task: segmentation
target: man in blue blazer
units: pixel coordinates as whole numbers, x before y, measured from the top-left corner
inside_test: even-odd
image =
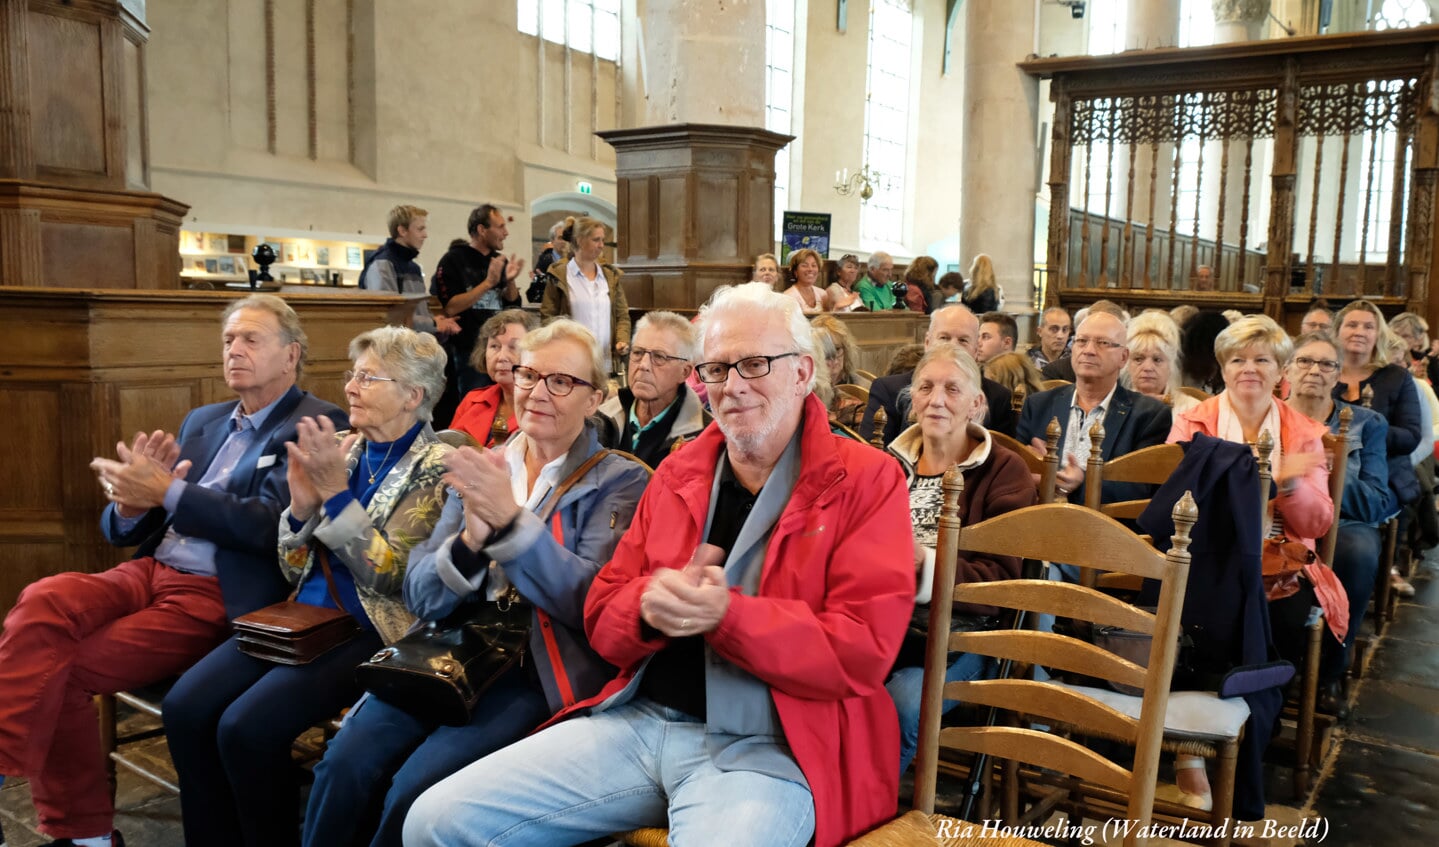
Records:
[[[877,378],[870,386],[869,399],[859,427],[859,435],[868,442],[873,436],[875,411],[882,407],[887,415],[882,441],[888,446],[907,426],[911,403],[908,389],[913,379],[913,371]],[[958,304],[950,304],[933,311],[925,339],[926,349],[938,343],[953,343],[972,355],[976,354],[980,324],[978,319],[968,307]],[[983,377],[981,387],[988,405],[984,426],[1011,436],[1015,435],[1015,420],[1010,391],[995,381]]]
[[[1163,402],[1126,389],[1117,383],[1128,358],[1125,323],[1110,313],[1092,311],[1077,328],[1071,356],[1076,378],[1074,384],[1034,394],[1025,400],[1017,430],[1017,438],[1043,455],[1045,433],[1051,419],[1057,418],[1061,426],[1061,467],[1055,483],[1058,497],[1076,496],[1076,502],[1084,502],[1083,475],[1090,451],[1089,432],[1096,421],[1103,421],[1104,437],[1100,453],[1106,461],[1148,446],[1165,443],[1171,428],[1171,411]],[[1104,482],[1102,502],[1113,502],[1150,497],[1152,486]]]
[[[92,696],[147,685],[183,671],[228,636],[230,618],[283,599],[288,590],[277,563],[278,520],[289,499],[285,442],[294,439],[298,419],[325,415],[346,426],[342,410],[296,388],[308,343],[295,312],[277,296],[256,295],[232,303],[223,316],[224,377],[239,400],[200,407],[188,414],[176,437],[161,430],[117,445],[117,459],[97,458],[91,463],[110,502],[102,516],[103,533],[115,546],[139,545],[135,558],[99,574],[64,573],[37,581],[22,592],[0,635],[0,774],[28,776],[42,829],[68,847],[119,844]]]

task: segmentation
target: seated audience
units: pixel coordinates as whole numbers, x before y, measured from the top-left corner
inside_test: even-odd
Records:
[[[1397,510],[1389,488],[1385,445],[1389,423],[1371,410],[1333,399],[1333,390],[1339,378],[1340,358],[1336,342],[1325,332],[1303,334],[1295,341],[1295,353],[1287,371],[1291,391],[1287,403],[1294,410],[1338,433],[1341,408],[1348,408],[1352,415],[1346,444],[1347,464],[1340,508],[1340,525],[1333,560],[1328,563],[1343,585],[1347,597],[1350,621],[1361,621],[1373,591],[1381,550],[1380,526]],[[1342,644],[1325,639],[1321,664],[1321,708],[1332,714],[1346,710],[1341,683],[1352,658],[1352,646],[1359,626],[1351,624]]]
[[[1072,324],[1070,316],[1066,310],[1061,307],[1056,306],[1045,309],[1040,318],[1039,343],[1030,346],[1026,352],[1036,368],[1042,369],[1065,354],[1072,334]]]
[[[980,317],[980,329],[976,347],[975,359],[982,367],[995,357],[1016,350],[1018,327],[1012,316],[1002,312],[989,312]]]
[[[1003,386],[1011,392],[1011,397],[1022,385],[1024,398],[1044,390],[1040,373],[1030,359],[1023,354],[1011,352],[992,358],[984,367],[985,374],[995,382]]]
[[[781,282],[782,276],[777,258],[771,252],[756,256],[752,280],[762,282],[773,287],[778,290]]]
[[[962,296],[962,303],[977,315],[1002,310],[1004,306],[1003,293],[998,284],[992,261],[988,255],[980,253],[974,259],[968,273],[968,289]]]
[[[585,419],[601,401],[599,351],[592,334],[575,322],[560,319],[526,336],[515,372],[521,429],[502,451],[482,452],[463,447],[450,459],[445,481],[464,498],[451,497],[430,538],[412,550],[404,591],[407,607],[423,621],[458,620],[479,603],[532,602],[534,623],[525,659],[505,672],[482,694],[465,726],[436,726],[372,695],[365,696],[347,718],[317,767],[304,826],[305,847],[399,847],[405,816],[416,797],[439,780],[526,735],[561,708],[595,693],[613,671],[588,646],[580,613],[588,587],[626,529],[649,476],[639,464],[614,454],[602,459],[564,492],[554,490],[600,450],[597,434]],[[645,337],[643,322],[636,341]]]
[[[574,256],[566,262],[556,263],[548,269],[553,283],[547,286],[540,310],[541,319],[546,321],[561,315],[570,317],[589,329],[599,341],[606,374],[614,373],[618,358],[627,355],[630,344],[631,322],[624,289],[620,282],[623,272],[613,265],[599,262],[605,247],[606,226],[602,221],[582,216],[566,234],[566,240],[574,246]]]
[[[1075,372],[1072,361],[1072,337],[1070,347],[1065,353],[1051,361],[1040,369],[1045,380],[1059,379],[1071,382],[1075,382]],[[1073,324],[1076,328],[1089,315],[1098,312],[1110,314],[1126,325],[1130,319],[1129,314],[1113,301],[1101,299],[1075,313]]]
[[[432,337],[393,326],[358,335],[349,345],[353,368],[345,380],[352,430],[342,438],[328,419],[302,419],[295,440],[287,444],[290,506],[279,520],[279,569],[296,588],[294,602],[347,611],[358,629],[354,637],[303,665],[280,664],[244,652],[233,636],[184,674],[163,701],[164,725],[180,789],[186,844],[280,847],[297,844],[299,787],[290,749],[295,738],[315,723],[335,716],[359,695],[353,669],[382,646],[400,638],[414,620],[399,596],[411,547],[428,537],[445,504],[444,459],[453,449],[439,441],[427,420],[444,386],[445,354]]]
[[[1027,397],[1017,426],[1017,438],[1043,456],[1046,448],[1045,434],[1051,420],[1058,417],[1061,427],[1061,463],[1056,479],[1056,496],[1084,502],[1084,469],[1091,452],[1090,432],[1096,421],[1103,421],[1104,437],[1100,452],[1105,461],[1163,442],[1171,426],[1171,410],[1161,401],[1130,391],[1119,384],[1119,377],[1129,358],[1125,324],[1110,312],[1090,310],[1078,326],[1071,353],[1076,382]],[[1102,499],[1105,503],[1149,497],[1150,486],[1105,481]]]
[[[925,344],[912,343],[901,346],[893,353],[886,367],[884,376],[890,376],[898,374],[908,374],[912,372],[925,351]]]
[[[939,305],[938,293],[934,281],[938,265],[937,261],[929,256],[918,256],[905,269],[904,280],[906,284],[905,307],[910,311],[928,314]]]
[[[1133,319],[1127,328],[1127,342],[1129,358],[1125,371],[1121,375],[1121,381],[1126,387],[1167,404],[1176,415],[1193,408],[1199,401],[1181,390],[1177,361],[1180,336],[1179,328],[1168,314],[1158,309],[1142,313]]]
[[[1214,395],[1224,389],[1222,370],[1214,354],[1216,337],[1230,326],[1230,321],[1221,313],[1211,310],[1201,310],[1185,324],[1181,337],[1179,363],[1181,384]]]
[[[875,251],[870,255],[866,267],[866,273],[860,280],[857,287],[865,307],[871,311],[887,311],[896,307],[896,299],[889,285],[894,269],[893,259],[886,251]]]
[[[1431,355],[1428,323],[1423,317],[1412,312],[1403,312],[1389,322],[1390,329],[1406,342],[1405,359],[1395,359],[1395,363],[1405,365],[1417,378],[1426,380],[1432,385],[1439,373],[1439,358]]]
[[[512,368],[519,360],[519,347],[521,339],[539,324],[533,313],[522,309],[513,309],[500,312],[489,318],[481,328],[472,358],[473,367],[486,373],[494,384],[488,387],[472,390],[462,399],[455,413],[449,428],[465,432],[485,447],[502,445],[517,428],[514,386]]]
[[[858,259],[852,254],[845,254],[839,261],[835,269],[835,280],[826,288],[831,310],[836,312],[863,311],[865,307],[861,296],[855,288],[859,273]]]
[[[884,376],[871,384],[869,400],[859,430],[861,437],[869,441],[873,436],[875,411],[882,408],[887,416],[882,441],[888,446],[908,424],[910,412],[910,386],[912,382],[912,371]],[[925,349],[944,342],[953,343],[973,355],[978,337],[979,321],[966,306],[950,304],[932,312],[925,340]],[[987,428],[1010,435],[1014,432],[1015,416],[1009,401],[1010,393],[1005,387],[988,379],[982,379],[981,387],[989,408],[984,423]]]
[[[119,548],[138,547],[134,558],[99,573],[69,572],[43,578],[26,587],[6,617],[0,640],[0,783],[7,776],[27,777],[41,831],[63,843],[120,844],[93,697],[152,684],[184,671],[227,637],[230,619],[284,598],[285,583],[275,565],[276,526],[289,495],[284,479],[288,458],[284,445],[302,418],[329,416],[344,425],[341,410],[296,388],[308,342],[297,315],[282,299],[269,295],[254,295],[231,303],[222,314],[224,382],[239,398],[191,410],[175,435],[160,430],[117,445],[117,460],[96,458],[91,465],[109,502],[99,521],[106,539]]]
[[[846,357],[842,349],[843,342],[840,336],[813,322],[811,326],[816,352],[822,357],[826,365],[818,371],[815,391],[828,409],[831,421],[840,424],[851,432],[858,427],[865,405],[863,401],[838,389],[839,385],[854,384],[843,381],[845,376],[840,370]],[[842,326],[843,322],[834,321]],[[837,430],[847,435],[844,430]]]
[[[937,283],[939,304],[962,303],[962,294],[966,284],[962,274],[957,271],[950,271],[941,276]]]
[[[783,292],[797,301],[805,314],[818,314],[830,310],[827,293],[817,285],[819,279],[822,262],[817,251],[806,248],[791,253],[788,272],[792,284]]]
[[[1317,332],[1333,332],[1333,313],[1324,299],[1317,299],[1311,303],[1301,321],[1301,334],[1307,334]]]
[[[653,311],[640,318],[628,359],[628,386],[599,406],[597,418],[600,425],[600,441],[604,446],[632,453],[652,468],[659,466],[679,440],[694,438],[710,421],[698,396],[685,385],[699,351],[694,328],[687,319],[669,311]]]
[[[1168,441],[1189,441],[1196,432],[1237,443],[1256,444],[1262,432],[1268,431],[1274,439],[1270,460],[1277,495],[1272,499],[1273,531],[1314,551],[1316,538],[1326,533],[1333,518],[1333,505],[1327,490],[1327,466],[1321,438],[1326,428],[1275,399],[1273,392],[1294,349],[1291,340],[1271,318],[1256,314],[1230,324],[1217,336],[1215,349],[1225,387],[1223,391],[1175,419]],[[1307,620],[1311,606],[1322,605],[1331,632],[1342,642],[1347,630],[1347,603],[1334,575],[1322,562],[1304,569],[1307,575],[1325,580],[1319,591],[1312,581],[1300,580],[1300,591],[1284,599],[1270,599],[1269,614],[1273,641],[1282,658],[1302,664]],[[1212,802],[1207,777],[1198,757],[1178,756],[1175,775],[1184,801],[1201,808]]]
[[[844,321],[828,314],[811,318],[811,326],[820,330],[830,339],[830,345],[826,345],[826,364],[828,368],[830,380],[832,385],[851,384],[868,387],[869,380],[857,373],[859,366],[859,353],[858,346],[853,335]],[[831,344],[833,348],[833,357],[828,356]]]
[[[793,300],[754,284],[720,290],[704,312],[702,377],[710,384],[717,424],[661,466],[644,494],[634,521],[585,599],[585,626],[593,648],[621,671],[600,693],[566,710],[548,727],[461,770],[419,797],[405,823],[405,843],[411,847],[507,844],[552,847],[578,844],[632,827],[669,825],[671,843],[836,847],[895,814],[897,774],[898,740],[893,705],[881,686],[898,650],[915,597],[905,481],[895,462],[866,446],[831,434],[825,409],[811,394],[817,366],[810,330]]]
[[[944,601],[931,596],[939,515],[943,504],[942,477],[950,467],[959,466],[965,478],[959,509],[968,525],[1037,502],[1037,492],[1026,464],[1020,457],[991,441],[988,431],[978,424],[984,413],[978,366],[968,353],[953,344],[938,344],[927,351],[914,372],[912,395],[918,423],[906,429],[889,447],[905,470],[909,485],[909,504],[915,539],[915,563],[919,576],[918,597],[903,650],[887,686],[899,713],[901,749],[900,773],[908,767],[917,746],[929,601]],[[979,556],[960,551],[956,576],[958,583],[1020,578],[1019,556]],[[963,603],[955,609],[950,631],[971,631],[998,627],[997,608]],[[988,676],[986,657],[953,653],[945,682],[969,681]],[[946,712],[959,702],[946,700]],[[1009,354],[1028,364],[1023,355]]]
[[[1420,488],[1409,456],[1428,434],[1422,431],[1422,413],[1417,389],[1404,367],[1389,363],[1388,350],[1382,340],[1387,330],[1385,319],[1373,303],[1361,300],[1352,302],[1340,310],[1335,319],[1341,362],[1339,381],[1334,390],[1334,398],[1355,404],[1365,404],[1364,388],[1372,389],[1367,406],[1388,420],[1387,448],[1389,484],[1401,509],[1420,498]]]

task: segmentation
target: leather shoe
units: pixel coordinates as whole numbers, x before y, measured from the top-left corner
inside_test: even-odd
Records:
[[[1341,720],[1346,719],[1349,715],[1349,703],[1341,680],[1336,680],[1322,686],[1317,701],[1317,707],[1320,712],[1333,715]]]
[[[71,838],[62,838],[48,843],[41,847],[74,847],[75,843]],[[122,834],[117,830],[112,831],[112,847],[124,847],[125,843]]]

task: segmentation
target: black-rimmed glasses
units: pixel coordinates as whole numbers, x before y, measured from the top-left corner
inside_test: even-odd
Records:
[[[513,383],[519,388],[529,390],[535,388],[540,381],[544,382],[550,394],[559,397],[566,396],[572,393],[576,385],[594,388],[592,383],[574,376],[561,373],[543,374],[532,368],[524,366],[516,366],[512,368]]]
[[[800,355],[794,352],[770,356],[752,356],[733,362],[702,362],[696,366],[696,372],[703,383],[720,383],[726,381],[730,370],[735,369],[742,378],[749,380],[767,376],[772,371],[772,363],[776,360]]]
[[[1315,366],[1318,366],[1319,371],[1324,374],[1332,374],[1339,370],[1340,362],[1333,360],[1315,359],[1307,357],[1295,357],[1293,361],[1294,365],[1301,371],[1306,371]]]

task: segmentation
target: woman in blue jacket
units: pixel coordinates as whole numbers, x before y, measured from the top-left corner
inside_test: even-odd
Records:
[[[415,550],[403,590],[408,608],[423,621],[447,618],[463,601],[503,601],[512,586],[533,608],[534,623],[526,655],[483,693],[465,727],[436,726],[369,695],[353,709],[317,767],[304,826],[304,845],[400,845],[405,813],[419,793],[460,768],[524,736],[561,708],[597,692],[614,671],[589,649],[583,630],[583,604],[592,580],[627,528],[649,475],[644,466],[618,455],[606,455],[554,501],[555,489],[600,450],[598,438],[586,421],[603,399],[604,372],[594,335],[573,320],[560,319],[523,337],[520,364],[513,369],[520,433],[502,449],[484,453],[465,447],[455,453],[445,480],[461,497],[451,498],[429,540]]]

